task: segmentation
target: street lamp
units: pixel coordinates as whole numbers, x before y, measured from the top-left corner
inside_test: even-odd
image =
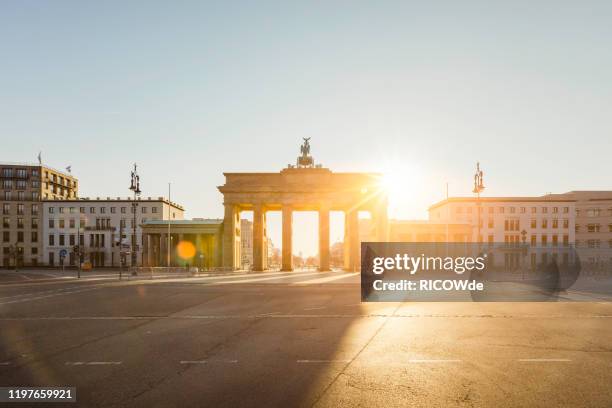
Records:
[[[485,187],[483,183],[483,172],[480,168],[479,162],[477,162],[476,167],[476,172],[474,175],[474,186],[473,193],[477,195],[477,212],[478,214],[477,239],[479,243],[482,241],[481,236],[481,217],[480,196],[480,192],[484,191]]]
[[[139,182],[139,176],[137,173],[137,165],[135,162],[133,171],[131,173],[131,184],[129,189],[134,192],[134,200],[132,204],[132,209],[134,217],[133,220],[133,231],[131,251],[132,267],[135,267],[137,261],[136,244],[136,235],[137,215],[137,211],[138,205],[137,200],[141,193]]]

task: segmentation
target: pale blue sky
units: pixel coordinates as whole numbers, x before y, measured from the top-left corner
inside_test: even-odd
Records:
[[[393,166],[411,174],[405,180],[410,197],[394,204],[393,215],[405,218],[424,218],[429,204],[443,197],[445,181],[450,183],[450,195],[469,195],[475,160],[482,161],[488,195],[526,195],[582,189],[612,189],[612,2],[575,1],[433,2],[415,1],[277,2],[131,1],[127,2],[0,1],[0,161],[34,161],[40,149],[46,163],[60,169],[71,163],[83,196],[126,196],[132,162],[139,162],[144,196],[166,195],[167,181],[173,182],[173,197],[187,208],[189,217],[222,217],[221,196],[215,187],[223,183],[222,171],[277,171],[296,159],[301,137],[310,136],[316,160],[336,171],[381,171]],[[307,253],[316,252],[316,236],[296,237],[296,248]],[[332,228],[332,241],[340,235],[337,226]],[[307,216],[297,221],[306,225]]]

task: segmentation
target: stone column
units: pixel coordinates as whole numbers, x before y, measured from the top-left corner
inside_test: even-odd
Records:
[[[254,204],[253,209],[253,271],[264,271],[264,258],[265,254],[264,249],[264,212],[263,205],[259,204]]]
[[[353,272],[358,271],[360,263],[359,254],[359,234],[358,211],[355,209],[351,209],[345,213],[345,223],[347,227],[345,230],[345,248],[348,252],[345,258],[345,268],[349,271]]]
[[[223,267],[231,270],[235,270],[239,268],[239,262],[236,262],[236,249],[237,213],[236,205],[231,204],[225,204],[225,211],[223,227]]]
[[[292,220],[293,212],[292,207],[288,205],[284,205],[282,208],[282,271],[293,271],[292,252]]]
[[[322,206],[319,210],[319,271],[330,271],[330,247],[329,236],[330,232],[329,225],[329,208],[326,206]]]

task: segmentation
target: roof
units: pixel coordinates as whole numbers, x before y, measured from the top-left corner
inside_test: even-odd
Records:
[[[0,162],[0,166],[14,166],[29,167],[33,167],[46,168],[62,175],[65,177],[71,178],[77,180],[75,176],[65,171],[59,170],[48,165],[29,162]]]
[[[478,201],[483,203],[496,202],[574,202],[577,200],[561,194],[557,194],[555,195],[533,196],[496,197],[482,197],[478,198],[474,197],[449,197],[448,199],[442,200],[430,206],[429,211],[449,203],[474,202]]]
[[[193,219],[191,220],[148,220],[142,224],[145,225],[169,225],[167,224],[174,225],[218,225],[223,223],[223,219]]]
[[[98,202],[119,203],[131,203],[135,201],[138,203],[162,202],[170,205],[177,209],[184,210],[182,206],[176,203],[169,201],[163,197],[159,197],[155,198],[151,197],[144,198],[140,198],[136,200],[130,197],[124,198],[118,197],[114,198],[108,197],[104,198],[98,197],[94,198],[84,197],[80,197],[72,199],[55,199],[51,198],[42,200],[43,202],[58,203],[62,203],[62,202],[74,204],[77,203]]]

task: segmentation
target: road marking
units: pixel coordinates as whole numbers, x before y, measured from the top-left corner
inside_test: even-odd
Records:
[[[348,278],[359,274],[359,272],[355,272],[357,273],[340,273],[340,275],[327,277],[323,277],[318,279],[308,280],[292,283],[289,285],[294,286],[309,285],[316,284],[325,283],[337,280],[342,279]]]
[[[537,358],[533,359],[519,359],[516,361],[523,362],[569,362],[573,361],[571,359],[553,358]]]
[[[100,288],[97,284],[95,287],[90,287],[69,291],[53,293],[41,296],[38,296],[18,299],[2,302],[0,302],[0,305],[4,305],[8,304],[19,303],[36,300],[44,299],[53,297],[66,295],[80,293],[94,290]]]
[[[245,279],[241,280],[225,282],[214,282],[210,285],[220,285],[233,284],[248,283],[266,281],[272,280],[289,279],[298,277],[294,275],[289,271],[287,275],[280,276],[276,276],[260,278]],[[302,273],[298,276],[302,277],[318,275],[321,273],[319,272],[312,272],[310,273]]]
[[[181,359],[180,364],[206,364],[213,363],[230,364],[234,364],[238,363],[238,360],[182,360]]]
[[[463,360],[457,359],[409,359],[408,362],[413,363],[439,363],[456,362],[460,362]]]
[[[7,366],[11,364],[10,362],[0,362],[0,366]]]
[[[96,361],[88,362],[79,361],[75,362],[66,362],[65,365],[72,366],[91,366],[110,365],[121,365],[123,361]]]
[[[299,364],[310,364],[331,363],[348,363],[352,360],[347,359],[345,360],[340,359],[332,360],[315,360],[304,359],[295,361]]]
[[[316,307],[311,307],[302,309],[305,311],[316,310],[318,310],[325,309],[327,307],[325,306],[318,306]]]

